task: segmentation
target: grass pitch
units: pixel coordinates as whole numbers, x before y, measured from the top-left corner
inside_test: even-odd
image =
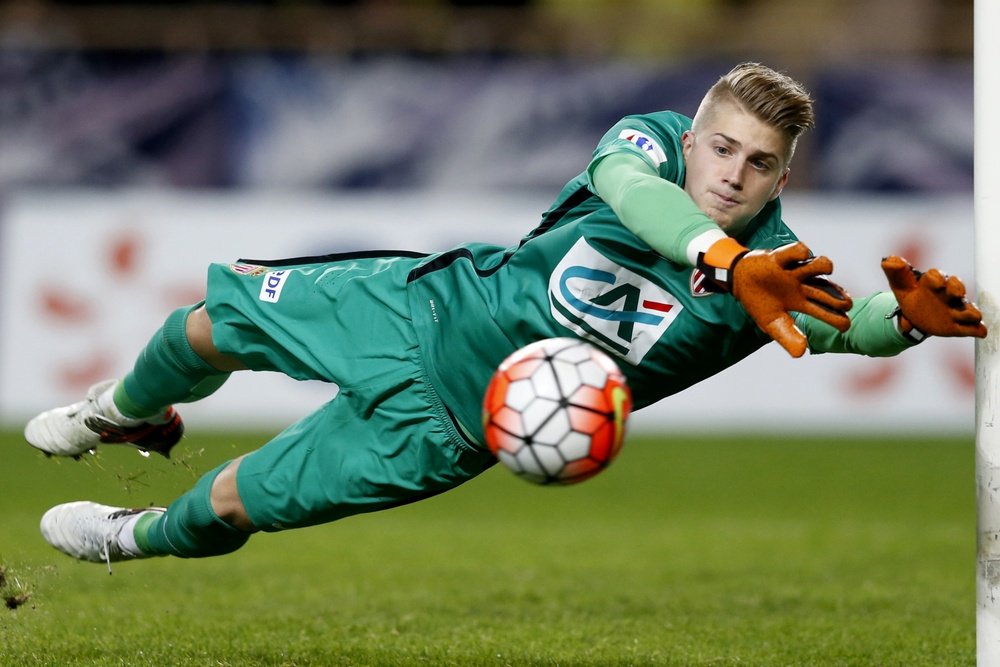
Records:
[[[193,484],[197,474],[262,442],[268,435],[191,434],[178,446],[173,463],[111,448],[80,462],[42,458],[10,431],[0,436],[0,597],[0,665],[475,665],[906,665],[973,665],[975,661],[975,493],[973,439],[630,438],[618,461],[605,474],[573,488],[534,488],[498,467],[455,491],[404,508],[299,531],[257,536],[237,554],[205,560],[162,559],[116,564],[111,577],[104,566],[73,561],[48,547],[37,532],[38,519],[51,504],[78,499],[132,505],[167,502]]]

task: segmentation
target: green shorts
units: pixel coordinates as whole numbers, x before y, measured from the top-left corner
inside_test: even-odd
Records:
[[[238,358],[253,370],[277,371],[298,379],[314,379],[337,383],[339,395],[243,459],[237,473],[237,487],[250,519],[262,531],[320,524],[355,514],[406,504],[448,490],[481,473],[496,462],[486,449],[466,438],[428,380],[407,306],[406,276],[417,260],[411,257],[358,255],[354,254],[278,267],[260,267],[248,263],[211,265],[206,302],[213,325],[213,340],[219,351]]]

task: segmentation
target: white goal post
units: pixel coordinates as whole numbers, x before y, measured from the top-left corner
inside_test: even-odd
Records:
[[[975,27],[975,230],[976,300],[984,315],[984,320],[990,330],[988,337],[976,343],[976,463],[977,505],[977,601],[976,626],[977,664],[981,667],[1000,666],[1000,311],[1000,173],[1000,28],[1000,0],[975,0]]]

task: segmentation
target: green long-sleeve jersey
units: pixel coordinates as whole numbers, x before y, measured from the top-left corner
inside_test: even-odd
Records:
[[[621,216],[596,192],[589,168],[566,184],[537,227],[511,247],[472,243],[421,260],[407,278],[411,309],[428,372],[443,401],[476,436],[480,437],[481,397],[496,366],[511,352],[537,339],[560,336],[580,336],[610,353],[618,362],[631,387],[636,410],[686,388],[740,361],[769,341],[731,295],[705,291],[701,274],[684,255],[685,240],[711,229],[689,208],[681,208],[682,230],[647,243],[636,232],[649,236],[649,230],[624,224]],[[685,175],[679,136],[690,127],[690,120],[671,111],[624,118],[603,137],[594,154],[594,163],[618,152],[643,155],[665,181],[682,187]],[[853,311],[855,323],[846,335],[807,316],[796,316],[796,324],[807,334],[813,352],[837,351],[876,355],[895,354],[908,344],[885,316],[896,304],[891,295],[877,294],[860,301]],[[781,218],[781,203],[776,198],[762,209],[738,240],[750,248],[768,250],[797,240]]]

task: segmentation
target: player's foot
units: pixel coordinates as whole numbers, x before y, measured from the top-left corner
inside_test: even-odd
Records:
[[[111,415],[100,406],[110,404],[109,399],[118,380],[112,379],[94,385],[89,389],[85,400],[66,406],[52,409],[35,416],[25,427],[24,436],[30,445],[50,455],[75,457],[95,448],[99,444],[123,444],[133,446],[144,452],[152,451],[169,458],[170,449],[180,440],[184,430],[183,422],[172,406],[156,417],[141,419],[126,418],[120,415]],[[100,400],[106,393],[105,400]]]
[[[123,528],[133,525],[129,519],[146,512],[165,512],[164,508],[131,509],[108,506],[86,501],[78,501],[58,505],[48,510],[41,519],[40,527],[43,537],[51,546],[68,555],[81,560],[107,563],[110,571],[110,562],[150,557],[136,547],[134,541],[123,534]]]

